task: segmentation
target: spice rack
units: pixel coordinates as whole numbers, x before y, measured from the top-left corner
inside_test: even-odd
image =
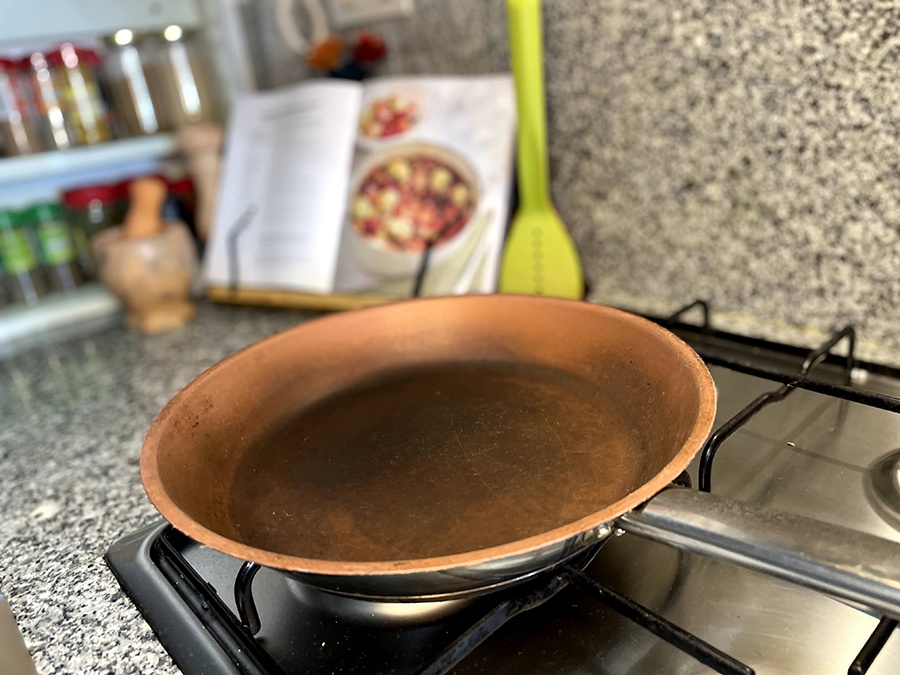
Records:
[[[0,159],[0,202],[32,197],[53,191],[61,185],[89,180],[90,176],[116,175],[117,171],[129,168],[150,167],[157,160],[171,156],[178,150],[174,134],[161,135],[112,141],[94,146]],[[68,293],[52,293],[35,305],[12,305],[0,309],[0,358],[8,358],[27,348],[106,328],[118,322],[120,313],[119,303],[102,284],[94,282],[82,286]]]
[[[199,33],[206,45],[213,77],[219,86],[219,103],[223,110],[237,93],[254,88],[252,70],[245,45],[241,15],[242,0],[132,0],[128,3],[117,0],[46,0],[38,7],[0,9],[0,51],[15,52],[69,40],[91,40],[112,35],[123,27],[140,34],[159,31],[172,24]],[[175,134],[161,133],[156,135],[109,141],[94,145],[0,159],[0,208],[17,208],[28,202],[56,198],[61,191],[84,184],[115,182],[125,177],[158,171],[161,161],[177,155],[178,149]],[[52,293],[33,306],[12,305],[0,309],[0,359],[9,356],[26,346],[87,332],[118,321],[119,305],[100,283],[90,283],[67,293]]]

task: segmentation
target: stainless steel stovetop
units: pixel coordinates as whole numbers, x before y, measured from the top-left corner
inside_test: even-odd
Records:
[[[154,542],[162,526],[126,538],[111,549],[108,560],[122,583],[185,672],[418,672],[423,654],[436,653],[483,610],[472,606],[457,620],[436,619],[425,627],[407,628],[403,607],[339,606],[328,596],[266,569],[261,571],[253,584],[263,627],[256,640],[268,654],[259,670],[237,668],[221,645],[231,639],[209,626],[210,602],[202,601],[194,607],[160,573]],[[813,674],[845,673],[879,623],[879,618],[816,592],[717,561],[626,535],[608,540],[586,572],[755,669],[756,673]],[[886,458],[900,451],[900,413],[799,389],[752,418],[722,445],[713,465],[712,491],[729,497],[846,526],[900,542],[900,520],[884,502]],[[672,673],[709,673],[709,669],[570,585],[538,607],[514,617],[460,663],[453,673]],[[685,336],[701,353],[783,372],[797,371],[803,356],[686,332]],[[719,396],[718,427],[759,395],[778,388],[779,383],[712,364]],[[208,582],[231,612],[235,611],[232,588],[240,562],[181,539],[182,557]],[[867,672],[876,675],[900,673],[900,631],[894,630]],[[854,379],[868,389],[900,397],[900,380],[856,369]],[[841,369],[824,363],[814,377],[838,381]],[[689,469],[696,486],[697,462]]]

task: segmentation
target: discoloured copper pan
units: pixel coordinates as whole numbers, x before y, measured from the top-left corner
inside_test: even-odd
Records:
[[[285,570],[332,592],[393,600],[469,595],[509,584],[568,559],[609,534],[611,527],[741,565],[868,607],[878,615],[900,617],[900,544],[798,515],[776,512],[689,490],[663,490],[687,465],[709,432],[716,407],[711,377],[699,357],[670,333],[637,317],[605,307],[552,299],[483,296],[415,301],[329,317],[274,336],[223,361],[193,381],[162,410],[146,437],[140,464],[147,493],[164,516],[190,536],[229,555]]]
[[[678,338],[649,321],[608,307],[546,298],[481,296],[419,300],[326,317],[284,332],[237,353],[199,376],[172,399],[149,428],[141,458],[142,481],[152,502],[171,523],[196,540],[235,557],[295,573],[322,586],[349,593],[379,596],[438,596],[496,586],[564,560],[607,535],[611,521],[649,500],[685,469],[711,429],[716,400],[713,382],[702,360]],[[299,414],[301,423],[278,434],[271,431]]]

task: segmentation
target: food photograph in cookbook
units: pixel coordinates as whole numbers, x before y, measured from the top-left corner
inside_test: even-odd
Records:
[[[458,234],[472,215],[475,205],[473,186],[448,164],[434,157],[414,156],[395,157],[371,170],[363,180],[352,201],[351,220],[353,228],[370,242],[388,249],[408,251],[422,251],[431,242],[438,247]]]
[[[414,98],[399,93],[395,93],[375,99],[365,107],[360,122],[360,131],[363,136],[370,139],[388,138],[402,134],[408,131],[419,121],[421,113],[420,106]]]

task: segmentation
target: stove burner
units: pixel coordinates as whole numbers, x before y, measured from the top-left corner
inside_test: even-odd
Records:
[[[876,511],[892,526],[900,530],[900,449],[897,449],[877,460],[870,468],[867,473],[866,493]]]

